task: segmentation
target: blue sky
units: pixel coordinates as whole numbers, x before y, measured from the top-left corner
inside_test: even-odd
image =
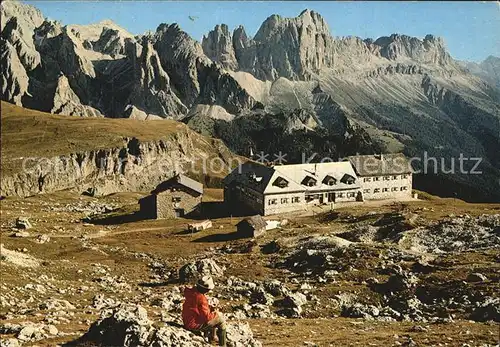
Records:
[[[155,30],[160,23],[177,23],[194,38],[201,41],[202,36],[217,24],[226,23],[232,30],[240,24],[244,25],[248,35],[253,36],[263,21],[272,14],[277,14],[287,17],[295,17],[305,8],[319,12],[326,20],[334,36],[354,36],[375,38],[397,33],[423,38],[427,33],[443,37],[449,50],[453,57],[461,60],[480,61],[491,55],[500,56],[500,2],[366,2],[292,1],[286,2],[266,1],[212,2],[189,1],[48,1],[23,1],[34,5],[42,11],[47,18],[60,20],[65,24],[89,24],[109,18],[135,35],[150,30]],[[191,21],[188,16],[198,17],[195,21]]]

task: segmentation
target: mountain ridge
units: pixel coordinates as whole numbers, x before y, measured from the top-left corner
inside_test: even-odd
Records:
[[[482,154],[488,177],[480,183],[483,196],[500,198],[491,186],[500,172],[500,164],[495,154],[500,152],[500,92],[494,85],[475,75],[449,54],[443,39],[432,35],[419,38],[398,34],[372,39],[354,37],[336,38],[331,35],[328,25],[320,14],[307,10],[292,19],[274,15],[265,20],[252,39],[241,25],[230,32],[228,25],[218,25],[199,42],[193,39],[176,24],[159,24],[155,32],[133,36],[124,29],[107,21],[87,26],[65,25],[44,19],[39,11],[24,4],[9,4],[1,6],[6,19],[0,41],[2,48],[2,100],[42,111],[68,115],[147,119],[169,118],[183,121],[201,133],[221,138],[240,154],[247,155],[250,147],[259,150],[288,150],[296,162],[301,151],[317,152],[321,155],[355,154],[358,149],[364,153],[403,151],[409,157],[425,152],[440,157],[453,158],[462,153],[472,156]],[[271,135],[276,148],[270,148],[263,140]],[[458,181],[468,181],[473,178],[455,176]]]

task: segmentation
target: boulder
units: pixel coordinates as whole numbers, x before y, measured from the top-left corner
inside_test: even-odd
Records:
[[[17,232],[11,235],[14,237],[21,238],[26,238],[31,236],[32,235],[28,232],[24,231],[20,232]]]
[[[274,302],[274,297],[270,294],[263,289],[265,288],[259,287],[251,294],[250,298],[250,302],[251,304],[255,304],[272,305]]]
[[[179,280],[183,283],[195,280],[203,276],[222,277],[225,270],[219,266],[213,259],[206,259],[202,259],[193,263],[186,264],[179,269]]]
[[[111,298],[107,298],[102,294],[96,294],[92,300],[92,307],[97,309],[100,310],[104,308],[110,308],[115,307],[119,305],[119,302],[117,302],[113,299]]]
[[[467,277],[467,281],[470,282],[482,282],[487,281],[488,278],[484,275],[480,273],[470,273]]]
[[[488,297],[482,302],[477,304],[477,305],[473,310],[470,317],[473,320],[483,322],[487,321],[491,321],[500,322],[500,299],[496,298]]]
[[[302,307],[307,301],[307,297],[301,293],[297,292],[295,293],[291,293],[286,296],[282,302],[282,306],[285,308],[279,312],[282,315],[292,318],[297,318],[301,316],[302,312]]]
[[[26,217],[18,217],[16,221],[16,228],[21,229],[28,229],[32,228],[32,226],[28,218]]]
[[[253,333],[248,323],[236,323],[234,324],[229,324],[227,327],[227,347],[260,347],[263,345],[253,337]]]
[[[65,310],[74,310],[75,306],[68,301],[66,300],[54,299],[50,299],[40,304],[40,309],[45,310],[54,310],[58,311]]]
[[[269,293],[274,296],[286,296],[289,292],[288,288],[282,283],[278,280],[268,280],[263,283],[263,286],[265,290]]]
[[[148,344],[148,339],[152,329],[152,323],[149,319],[146,311],[142,306],[123,304],[111,312],[108,310],[102,312],[100,319],[93,323],[83,338],[85,340],[98,342],[105,345],[120,345],[126,347],[136,346],[140,345],[145,346]]]
[[[156,347],[206,347],[210,346],[204,339],[183,328],[178,325],[168,324],[158,327],[148,318],[147,311],[140,305],[121,304],[113,310],[107,310],[103,311],[101,318],[92,324],[87,333],[79,339],[82,343],[94,342],[101,345],[132,347],[133,346]],[[228,346],[235,347],[244,347],[249,346],[260,347],[261,343],[253,338],[253,334],[248,324],[242,323],[228,324],[227,330],[228,334]]]
[[[0,340],[0,347],[17,347],[21,346],[20,342],[17,339],[13,338],[6,338],[8,339],[4,339]]]
[[[376,307],[372,305],[365,305],[360,303],[356,303],[349,306],[345,306],[342,308],[341,315],[342,317],[357,318],[362,318],[367,320],[371,320],[380,315],[380,310]]]
[[[37,236],[36,241],[37,242],[41,244],[42,244],[46,243],[50,241],[50,236],[46,234],[41,234]]]

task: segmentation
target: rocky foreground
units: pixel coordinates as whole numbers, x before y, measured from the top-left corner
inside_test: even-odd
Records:
[[[500,318],[499,280],[500,218],[499,205],[473,205],[444,199],[383,206],[361,206],[320,213],[313,217],[287,216],[289,223],[281,229],[273,230],[256,240],[238,239],[234,229],[239,218],[213,218],[214,228],[197,234],[184,233],[187,220],[144,221],[133,218],[138,194],[117,194],[103,198],[80,197],[69,192],[23,199],[6,198],[2,202],[1,295],[1,346],[39,345],[108,346],[206,346],[204,339],[182,329],[180,317],[183,286],[192,282],[198,275],[211,274],[216,280],[216,288],[213,293],[230,322],[228,333],[231,346],[345,346],[349,345],[434,346],[495,346]],[[219,191],[209,190],[207,199],[218,199]]]
[[[458,196],[468,201],[499,202],[498,181],[500,165],[498,160],[500,91],[497,87],[498,58],[493,57],[481,66],[465,67],[450,55],[442,38],[432,35],[421,38],[398,34],[376,38],[334,37],[336,23],[327,23],[321,14],[306,9],[292,19],[270,14],[255,33],[249,33],[241,26],[232,30],[225,24],[216,25],[199,43],[177,24],[159,23],[155,31],[134,36],[110,20],[84,26],[48,20],[36,7],[16,1],[4,1],[0,7],[2,16],[0,44],[3,52],[0,56],[1,100],[27,108],[60,115],[94,118],[131,118],[143,121],[169,119],[181,121],[197,132],[221,139],[234,153],[248,155],[250,146],[256,153],[263,151],[271,155],[280,151],[288,154],[287,161],[296,163],[316,152],[319,157],[339,158],[360,153],[404,152],[409,157],[422,157],[425,151],[431,157],[446,159],[446,165],[437,169],[438,177],[427,176],[423,182],[415,180],[416,188],[443,196]],[[457,161],[460,155],[469,158],[481,157],[481,176],[464,174],[445,175],[453,160]],[[465,162],[465,171],[473,173],[473,160]],[[16,191],[12,180],[8,187],[11,194]]]

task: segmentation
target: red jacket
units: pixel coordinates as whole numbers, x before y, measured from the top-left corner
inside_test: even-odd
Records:
[[[199,329],[201,325],[206,323],[216,317],[216,313],[211,311],[207,299],[205,295],[200,293],[194,288],[185,287],[184,292],[185,300],[183,304],[182,316],[185,329],[194,330]]]

